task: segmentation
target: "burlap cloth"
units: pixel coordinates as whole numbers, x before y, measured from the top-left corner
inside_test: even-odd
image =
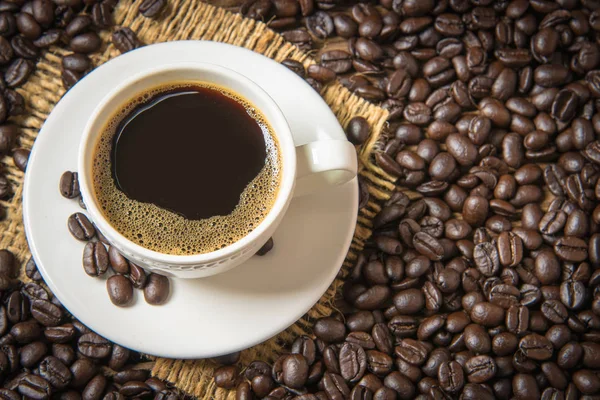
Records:
[[[121,1],[115,12],[116,25],[131,27],[145,44],[176,40],[211,40],[242,46],[278,61],[288,58],[299,60],[307,66],[315,62],[308,54],[299,50],[263,24],[194,0],[171,0],[167,12],[157,21],[138,16],[137,10],[141,1]],[[368,141],[358,149],[360,162],[360,175],[368,187],[370,198],[368,205],[360,210],[355,233],[344,267],[351,265],[371,233],[371,219],[379,211],[381,201],[386,200],[394,189],[393,178],[387,175],[373,163],[373,152],[381,146],[387,111],[373,105],[352,94],[337,82],[324,88],[322,95],[343,126],[354,116],[365,117],[373,128]],[[39,62],[35,73],[25,85],[18,90],[24,97],[28,106],[27,114],[14,121],[23,129],[17,145],[30,149],[46,118],[65,91],[60,78],[60,57],[68,52],[54,47]],[[188,394],[201,398],[234,399],[234,393],[214,387],[212,376],[215,365],[211,360],[174,360],[157,358],[151,374],[169,381]],[[14,195],[8,200],[0,202],[7,210],[7,217],[1,224],[0,248],[8,248],[16,255],[23,266],[30,256],[22,221],[22,186],[24,174],[15,167],[11,157],[3,157],[2,163],[14,189]],[[241,362],[242,366],[255,359],[271,361],[282,351],[283,347],[299,335],[310,333],[311,323],[316,319],[331,314],[333,310],[333,299],[347,270],[343,268],[338,278],[314,307],[299,321],[276,337],[243,352]],[[93,57],[96,66],[120,54],[111,43],[102,53]],[[28,280],[22,267],[21,280]],[[105,33],[103,38],[110,42],[110,33]]]

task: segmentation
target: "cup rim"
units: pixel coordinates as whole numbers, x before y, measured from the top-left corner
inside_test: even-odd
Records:
[[[95,108],[85,127],[79,146],[78,155],[79,184],[81,193],[92,221],[107,238],[115,241],[118,248],[158,263],[186,265],[216,261],[230,257],[263,236],[265,232],[285,210],[291,198],[295,184],[296,164],[295,146],[289,125],[281,109],[266,91],[249,78],[236,71],[213,63],[199,62],[195,63],[180,63],[148,68],[126,80],[107,94]],[[263,103],[268,104],[270,115],[267,119],[278,142],[282,156],[282,170],[281,181],[276,199],[269,212],[257,227],[244,237],[225,247],[211,252],[188,255],[165,254],[143,247],[128,239],[112,226],[98,206],[93,193],[93,188],[88,179],[91,174],[92,163],[88,148],[95,149],[95,146],[87,146],[90,139],[97,139],[92,128],[98,123],[98,118],[115,99],[132,84],[156,74],[191,69],[211,72],[224,75],[240,84],[245,85],[251,89],[254,96],[260,97]],[[236,93],[235,89],[220,85]],[[256,102],[242,96],[252,104]],[[197,82],[204,82],[201,78]]]

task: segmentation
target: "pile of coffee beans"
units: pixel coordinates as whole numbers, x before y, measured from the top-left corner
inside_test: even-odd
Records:
[[[65,88],[69,89],[79,80],[94,68],[89,56],[102,48],[102,40],[98,33],[113,28],[114,22],[112,14],[118,0],[11,0],[0,3],[0,156],[11,155],[15,166],[25,172],[30,151],[23,148],[14,148],[20,133],[18,127],[11,122],[11,118],[26,113],[24,99],[15,89],[23,85],[35,70],[36,63],[43,53],[53,45],[72,50],[62,58],[62,80]],[[123,53],[143,45],[131,29],[124,27],[113,30],[112,41],[117,49]],[[139,7],[139,13],[148,18],[158,18],[167,6],[167,0],[144,0]],[[10,183],[0,169],[0,199],[7,200],[13,193]],[[0,219],[4,218],[6,211],[0,208]]]
[[[319,65],[333,71],[342,84],[359,95],[390,110],[388,139],[374,155],[377,165],[397,179],[398,187],[373,221],[374,233],[346,280],[335,316],[315,321],[312,337],[301,337],[271,365],[254,361],[241,376],[235,366],[223,366],[214,373],[217,386],[237,388],[237,398],[366,399],[420,398],[503,399],[556,399],[597,398],[600,394],[600,54],[600,3],[588,0],[439,0],[384,0],[354,4],[333,0],[250,0],[240,9],[245,16],[268,21],[288,39],[305,48],[319,48]],[[368,139],[370,128],[364,119],[356,118],[345,127],[349,139],[358,145]],[[337,48],[330,50],[327,41],[336,42]]]
[[[100,50],[103,44],[98,32],[112,28],[114,24],[113,11],[119,0],[74,0],[73,12],[69,22],[64,25],[64,30],[61,35],[67,38],[64,42],[73,53],[64,56],[62,60],[62,78],[64,86],[68,89],[94,68],[89,55]],[[130,28],[122,27],[114,30],[112,34],[112,42],[122,54],[142,46],[141,42]],[[166,0],[145,0],[139,7],[139,13],[148,18],[156,18],[162,13],[167,4]],[[51,0],[43,0],[51,4]]]
[[[180,398],[179,393],[162,381],[149,376],[149,371],[138,367],[143,366],[141,355],[112,343],[91,331],[78,321],[73,319],[56,298],[40,284],[41,277],[32,258],[26,264],[26,274],[34,282],[23,284],[17,280],[19,272],[14,255],[9,250],[0,250],[0,289],[1,293],[0,320],[0,398],[13,399],[27,398],[41,400],[53,398],[66,400],[89,399],[112,400],[130,398],[153,398],[157,400],[176,400]]]
[[[94,226],[84,213],[78,212],[73,214],[68,218],[67,227],[73,237],[80,241],[86,242],[83,252],[82,263],[85,273],[92,277],[107,277],[106,284],[108,295],[113,304],[122,307],[132,305],[134,298],[134,288],[143,290],[144,298],[146,302],[152,305],[160,305],[165,303],[169,297],[170,287],[169,279],[161,275],[148,273],[142,268],[126,259],[116,248],[112,247],[106,239]],[[78,200],[84,209],[86,207],[81,200],[77,172],[66,171],[61,177],[59,187],[60,192],[65,198]],[[107,274],[109,268],[113,274]]]

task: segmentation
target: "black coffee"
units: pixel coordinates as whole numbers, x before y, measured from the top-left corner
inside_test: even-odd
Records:
[[[226,246],[240,239],[257,226],[269,211],[276,197],[281,172],[279,151],[276,140],[264,118],[252,105],[235,94],[217,87],[200,84],[180,84],[156,89],[142,94],[123,108],[106,127],[99,143],[95,159],[95,194],[108,219],[114,227],[131,240],[152,250],[170,254],[195,254],[209,252]]]

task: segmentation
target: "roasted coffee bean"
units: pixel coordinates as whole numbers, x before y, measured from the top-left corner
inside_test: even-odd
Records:
[[[476,324],[471,324],[466,326],[464,330],[464,343],[467,348],[472,351],[478,353],[488,353],[491,349],[491,341],[489,336],[485,329],[481,326]]]
[[[31,313],[34,318],[40,323],[44,326],[49,327],[55,326],[59,325],[63,317],[63,313],[60,307],[46,300],[38,299],[31,302]]]
[[[12,252],[5,250],[0,250],[0,275],[2,275],[11,278],[17,278],[18,272],[15,267],[15,258]]]
[[[123,384],[119,390],[119,393],[127,397],[142,397],[147,396],[151,394],[151,389],[148,385],[143,382],[139,381],[130,381]],[[229,389],[235,387],[235,382],[233,382],[233,386],[229,386],[229,381],[225,386],[221,386],[226,383],[217,379],[216,370],[215,372],[215,383],[220,387],[227,388]],[[217,384],[218,381],[221,385]]]
[[[19,57],[26,59],[34,59],[38,57],[39,53],[38,47],[32,41],[28,39],[23,36],[18,35],[13,37],[10,42],[10,51],[2,51],[2,59],[3,63],[8,63],[13,57],[13,52]],[[36,42],[41,39],[43,40],[43,37],[39,38],[34,41]]]
[[[55,343],[66,343],[70,341],[75,338],[76,332],[75,327],[71,324],[64,324],[66,325],[59,326],[49,327],[44,330],[44,335],[50,342]]]
[[[102,42],[99,36],[94,32],[87,32],[85,33],[81,33],[73,37],[69,43],[70,49],[74,51],[74,52],[88,54],[97,51],[102,46]]]
[[[541,304],[541,310],[545,318],[552,322],[557,323],[563,323],[568,316],[568,312],[566,308],[560,301],[556,300],[548,300]]]
[[[350,390],[348,386],[344,380],[340,375],[333,373],[325,372],[322,382],[323,388],[327,394],[328,398],[338,400],[348,398],[350,394]]]
[[[525,398],[531,397],[532,398],[540,398],[540,394],[539,389],[537,383],[535,379],[532,375],[526,374],[521,373],[514,376],[512,381],[513,393],[517,396]]]
[[[130,304],[133,298],[133,286],[130,280],[126,277],[122,275],[112,275],[107,281],[106,284],[109,297],[112,303],[118,306],[122,307],[126,306]]]
[[[14,165],[20,170],[24,172],[26,169],[30,152],[29,150],[21,148],[17,149],[15,149],[12,154]]]
[[[167,0],[144,0],[140,5],[138,9],[140,13],[144,16],[148,18],[154,18],[158,16],[165,8],[167,4]]]
[[[169,279],[165,276],[153,273],[148,276],[148,280],[144,289],[144,298],[148,304],[157,305],[164,304],[167,300],[169,296],[170,289],[169,288]]]
[[[565,261],[572,262],[580,262],[585,260],[587,256],[587,246],[583,240],[579,238],[567,236],[559,238],[554,244],[554,249],[557,256],[561,259]]]
[[[78,340],[78,344],[77,344],[79,352],[88,357],[96,359],[99,359],[107,357],[111,354],[112,347],[111,343],[102,337],[92,332],[82,335]]]
[[[109,262],[111,267],[116,273],[123,274],[128,274],[130,271],[130,267],[129,263],[126,258],[122,256],[120,252],[113,246],[111,246],[108,251]]]
[[[364,118],[360,117],[356,117],[350,120],[346,128],[346,134],[349,140],[354,144],[358,145],[364,143],[368,139],[370,132],[370,127],[368,123]]]
[[[428,354],[428,349],[426,345],[422,342],[418,341],[408,338],[401,340],[395,348],[394,351],[397,357],[401,358],[401,359],[410,364],[416,365],[420,365],[424,363],[427,358]]]
[[[18,58],[13,61],[5,72],[4,75],[4,79],[7,85],[12,88],[20,86],[27,80],[29,76],[33,71],[34,67],[33,63],[29,60],[21,58]]]
[[[236,386],[238,372],[236,366],[223,366],[214,370],[213,376],[215,384],[216,385],[221,388],[228,389],[232,389]],[[131,385],[125,390],[132,393],[128,394],[122,392],[122,387],[120,392],[124,395],[138,395],[142,392],[149,391],[151,390],[146,384],[140,381],[130,381]]]
[[[346,327],[342,322],[332,318],[323,318],[318,320],[315,324],[313,328],[314,334],[320,339],[326,342],[331,343],[339,342],[343,340],[346,334]]]
[[[292,348],[292,353],[298,354],[302,354],[306,359],[309,365],[311,365],[314,363],[316,356],[316,346],[313,340],[306,336],[301,336],[293,343]]]
[[[20,353],[20,365],[26,368],[30,368],[37,364],[46,354],[48,350],[47,346],[45,343],[37,341],[38,342],[33,342],[22,347]]]
[[[86,386],[83,390],[81,395],[83,399],[88,400],[92,400],[101,399],[104,391],[107,385],[107,378],[102,375],[96,375]]]
[[[521,334],[527,331],[529,327],[529,321],[530,317],[529,310],[526,306],[522,305],[513,305],[507,310],[506,317],[506,326],[509,331],[516,334]]]
[[[522,338],[519,344],[519,348],[523,353],[528,358],[540,361],[541,360],[546,360],[552,357],[553,350],[552,345],[548,339],[543,336],[533,333]]]
[[[521,262],[523,255],[523,243],[520,237],[511,232],[503,232],[498,236],[497,245],[500,263],[504,266],[514,266]]]
[[[414,236],[413,240],[413,244],[416,250],[433,261],[440,260],[444,257],[444,249],[440,242],[436,239],[430,235],[424,232],[417,232]]]
[[[88,242],[84,248],[83,257],[83,266],[86,273],[90,276],[100,276],[104,274],[108,268],[109,262],[108,253],[104,245],[100,242]]]
[[[362,293],[355,299],[354,304],[355,307],[361,310],[373,310],[381,307],[389,298],[391,294],[391,291],[389,287],[384,285],[376,285],[371,287]]]
[[[139,289],[143,289],[146,285],[148,281],[146,273],[143,268],[140,267],[135,264],[130,263],[130,267],[129,278],[134,288]]]
[[[560,287],[560,299],[562,303],[570,309],[578,309],[582,307],[585,301],[586,293],[586,289],[583,283],[579,281],[564,281]]]
[[[397,371],[393,371],[385,378],[383,382],[386,387],[391,389],[395,391],[397,396],[401,398],[412,398],[415,393],[415,388],[413,384],[406,376],[401,373]]]
[[[10,333],[15,340],[19,343],[29,343],[39,338],[42,334],[42,330],[39,324],[34,320],[28,320],[30,321],[20,322],[12,326]]]
[[[69,230],[74,237],[79,240],[83,241],[87,241],[94,237],[95,233],[95,229],[94,227],[85,214],[79,213],[75,213],[70,216],[68,220],[68,226]]]
[[[465,381],[463,369],[459,363],[455,361],[448,361],[441,364],[439,368],[437,376],[441,386],[443,390],[449,393],[455,393],[461,390],[464,385]]]
[[[49,399],[52,392],[52,389],[49,382],[43,378],[39,376],[31,374],[27,374],[21,378],[16,389],[17,389],[20,394],[29,398],[41,400],[42,399]]]
[[[16,14],[16,26],[18,30],[21,34],[29,39],[33,40],[39,37],[42,33],[42,29],[39,23],[35,20],[34,16],[25,12]]]
[[[114,382],[119,384],[123,384],[129,381],[145,381],[148,377],[148,371],[143,370],[139,369],[129,368],[131,369],[126,369],[116,374],[113,378]]]
[[[71,371],[57,358],[53,356],[48,356],[39,364],[39,372],[40,376],[48,381],[55,389],[63,389],[69,385],[73,377]]]
[[[115,46],[122,54],[143,46],[141,42],[138,38],[134,31],[127,27],[122,27],[113,32],[112,37],[112,42]],[[76,52],[86,52],[84,48],[93,48],[93,35],[85,41],[81,38],[79,43],[76,44],[77,47],[83,47],[84,51],[73,48]],[[157,3],[167,3],[161,0],[150,0],[150,2]],[[71,47],[73,47],[73,43],[72,41]]]
[[[354,382],[360,380],[366,371],[367,361],[367,357],[365,352],[362,347],[352,343],[345,343],[340,350],[339,357],[339,362],[341,374],[347,381]]]
[[[86,72],[91,66],[91,61],[86,55],[74,53],[63,57],[62,60],[62,64],[63,68],[77,72],[82,73]]]
[[[497,248],[492,243],[488,242],[484,242],[476,245],[473,252],[474,261],[479,271],[485,276],[493,276],[497,274],[499,270],[500,266],[500,262]]]
[[[465,367],[465,371],[467,374],[467,378],[469,382],[474,383],[482,383],[487,381],[494,377],[496,373],[497,369],[496,363],[494,361],[490,356],[484,355],[480,355],[472,357],[466,362]]]

